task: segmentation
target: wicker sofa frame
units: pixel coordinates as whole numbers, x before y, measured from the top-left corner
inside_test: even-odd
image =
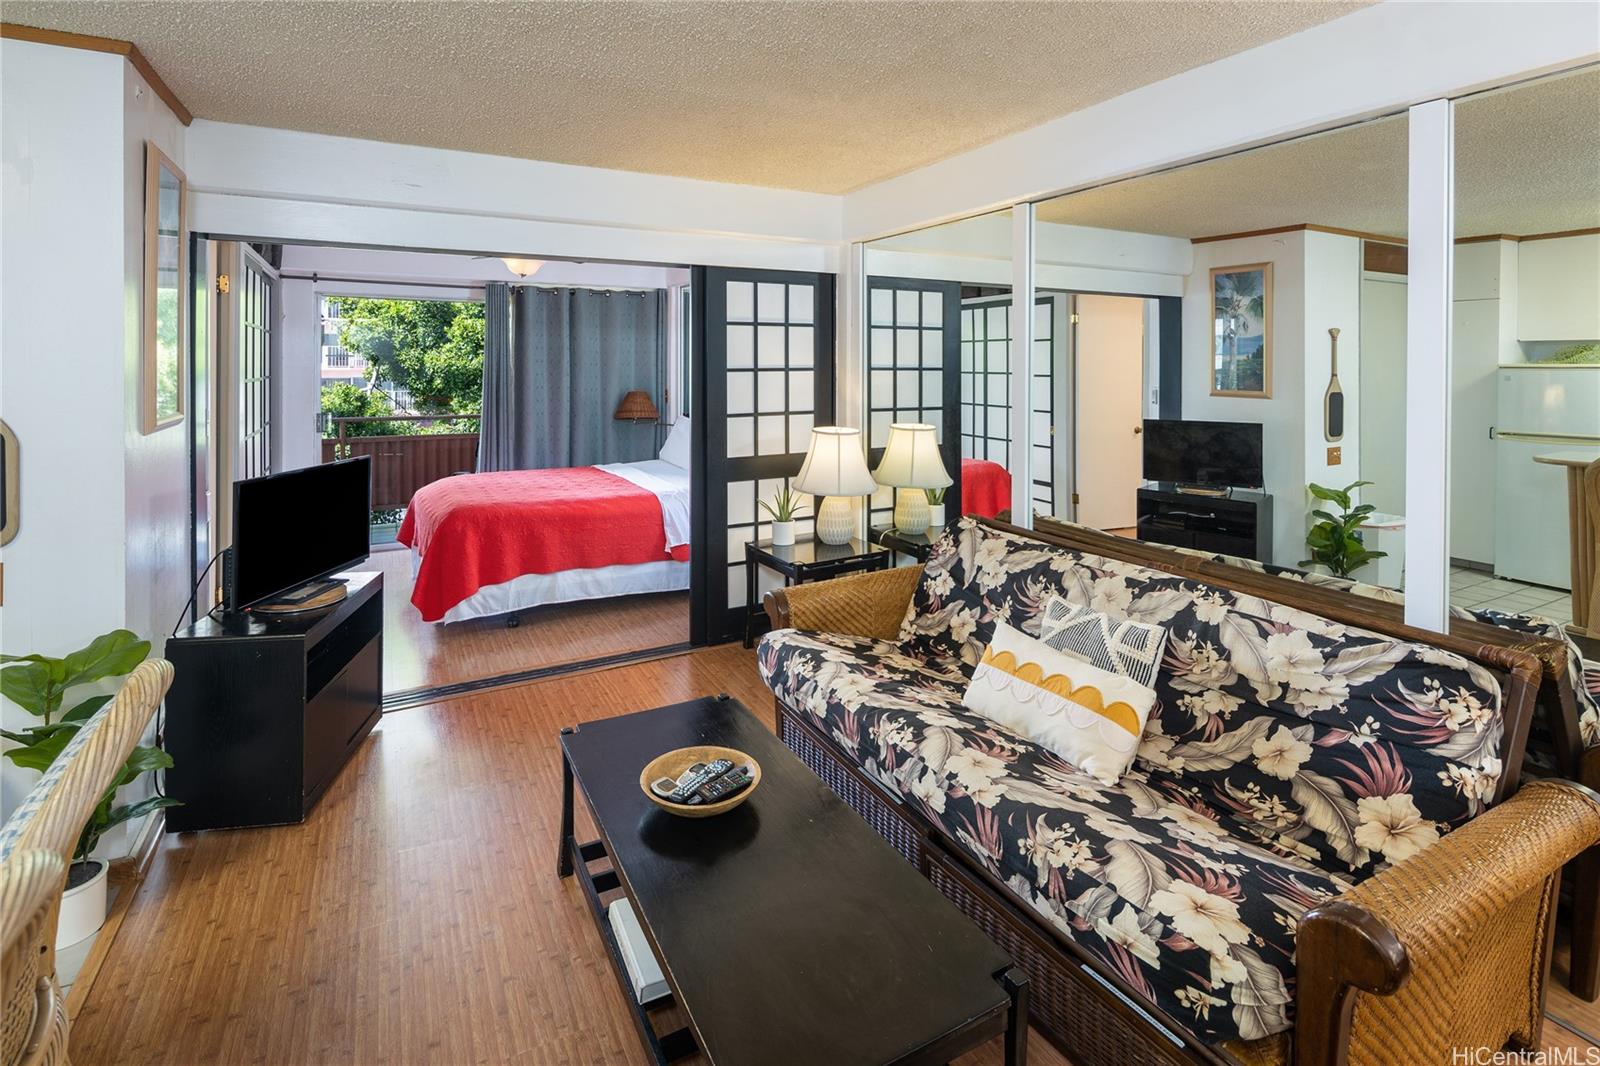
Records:
[[[1190,575],[1213,584],[1305,608],[1334,620],[1413,640],[1418,631],[1405,626],[1402,604],[1356,596],[1350,593],[1224,563],[1042,517],[1035,531],[1014,530],[1062,546],[1085,550],[1165,571]],[[1541,670],[1532,715],[1549,736],[1556,773],[1600,791],[1600,747],[1586,749],[1579,729],[1577,705],[1570,681],[1570,650],[1566,644],[1469,619],[1451,617],[1448,624],[1452,649],[1477,657],[1470,649],[1496,647],[1533,656]],[[1568,872],[1572,884],[1571,949],[1568,984],[1574,994],[1590,1002],[1600,998],[1600,850],[1591,850],[1575,860]]]
[[[1007,888],[900,798],[861,772],[803,712],[776,699],[778,735],[790,749],[1016,960],[1031,978],[1031,1023],[1080,1066],[1193,1063],[1220,1064],[1295,1063],[1300,1066],[1448,1061],[1452,1046],[1537,1046],[1553,948],[1554,914],[1562,865],[1600,840],[1600,795],[1571,782],[1539,781],[1519,789],[1512,768],[1519,764],[1541,669],[1530,654],[1419,631],[1412,637],[1467,654],[1498,674],[1507,698],[1502,801],[1430,848],[1305,914],[1297,935],[1296,1021],[1292,1035],[1241,1045],[1210,1046],[1138,993],[1054,926],[1021,906]],[[773,626],[893,639],[922,571],[919,566],[776,590],[764,601]]]

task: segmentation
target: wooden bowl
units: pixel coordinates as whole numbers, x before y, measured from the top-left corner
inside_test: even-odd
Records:
[[[736,808],[752,795],[761,782],[761,768],[753,758],[735,749],[717,746],[697,746],[678,749],[663,754],[650,761],[641,771],[639,782],[640,788],[653,803],[672,814],[683,817],[698,818],[714,816]],[[688,805],[673,803],[656,795],[650,787],[650,783],[662,777],[676,778],[694,763],[709,763],[722,757],[732,761],[736,766],[748,764],[752,771],[752,781],[746,788],[722,801],[706,805]]]

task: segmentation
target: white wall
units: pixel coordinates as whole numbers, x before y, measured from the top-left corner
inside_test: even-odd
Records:
[[[192,544],[189,515],[188,419],[145,436],[140,425],[140,378],[144,328],[144,189],[146,140],[155,143],[181,170],[185,165],[184,127],[129,64],[124,64],[122,248],[123,270],[123,453],[124,457],[126,626],[154,642],[157,654],[187,601],[190,578],[189,554]]]
[[[0,415],[17,435],[20,447],[21,522],[17,537],[0,552],[5,565],[5,605],[0,608],[0,647],[7,653],[63,654],[125,621],[124,358],[124,169],[122,129],[123,58],[6,39],[0,42],[0,143],[3,147],[3,238],[0,242]],[[7,807],[16,799],[17,773],[7,772],[4,793]],[[7,705],[6,721],[19,712]]]
[[[17,538],[0,552],[6,565],[5,606],[0,608],[0,650],[62,655],[110,628],[128,627],[160,648],[188,593],[186,423],[144,437],[139,428],[139,378],[142,312],[144,143],[150,137],[182,167],[183,129],[121,56],[9,40],[0,41],[0,111],[4,236],[0,244],[0,414],[18,435],[21,453],[22,520]],[[35,779],[4,762],[0,809],[10,811]],[[8,724],[27,717],[7,704],[0,714]]]
[[[1362,255],[1360,239],[1308,230],[1304,235],[1304,305],[1302,355],[1304,386],[1302,394],[1305,439],[1305,481],[1340,488],[1360,478],[1362,458],[1359,427],[1361,395],[1359,368],[1361,364],[1360,297]],[[1324,400],[1332,369],[1329,328],[1338,328],[1340,384],[1345,396],[1344,439],[1334,444],[1325,439]],[[1328,448],[1339,447],[1342,461],[1336,466],[1328,463]]]
[[[1365,400],[1355,424],[1362,452],[1361,477],[1375,483],[1363,490],[1363,500],[1374,505],[1380,512],[1401,514],[1405,512],[1406,455],[1405,450],[1406,403],[1407,289],[1404,275],[1366,273],[1361,281],[1361,341],[1363,354],[1357,378]]]
[[[1184,419],[1259,422],[1263,427],[1265,490],[1273,495],[1272,563],[1293,566],[1303,558],[1307,492],[1305,488],[1305,377],[1302,362],[1306,331],[1304,262],[1307,232],[1293,232],[1195,245],[1193,270],[1186,282],[1183,305],[1183,415]],[[1270,399],[1210,396],[1211,308],[1208,273],[1212,267],[1248,264],[1267,261],[1274,264],[1271,337],[1272,379]]]

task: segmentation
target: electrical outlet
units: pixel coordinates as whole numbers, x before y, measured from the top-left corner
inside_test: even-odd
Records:
[[[1327,465],[1332,466],[1342,465],[1342,447],[1335,446],[1327,448]]]

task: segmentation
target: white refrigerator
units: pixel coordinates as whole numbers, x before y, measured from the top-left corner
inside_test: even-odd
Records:
[[[1571,588],[1568,522],[1568,492],[1565,467],[1535,462],[1535,456],[1589,449],[1600,459],[1600,365],[1550,365],[1502,364],[1498,369],[1498,415],[1495,431],[1496,468],[1494,569],[1498,576],[1562,589]]]

